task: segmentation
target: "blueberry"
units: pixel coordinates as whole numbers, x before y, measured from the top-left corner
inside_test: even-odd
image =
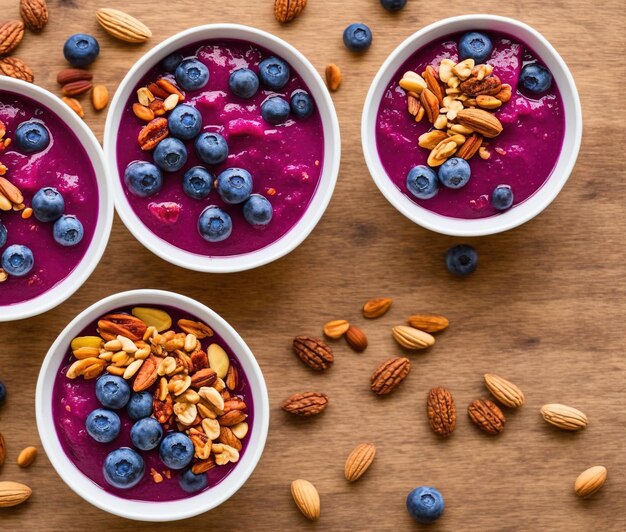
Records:
[[[0,221],[0,248],[4,246],[5,245],[7,240],[8,232],[5,225]]]
[[[425,486],[421,486],[411,491],[407,497],[406,504],[408,512],[417,522],[425,524],[431,523],[437,520],[442,514],[444,510],[444,501],[440,492],[434,488]]]
[[[105,479],[111,486],[121,489],[127,489],[133,487],[142,479],[145,469],[145,465],[141,456],[135,451],[127,447],[123,447],[110,452],[105,459],[103,466],[103,471]]]
[[[2,381],[0,381],[0,405],[2,405],[6,400],[7,393],[6,388],[6,387]]]
[[[77,245],[81,242],[84,236],[84,229],[82,224],[76,216],[70,215],[63,215],[55,221],[53,228],[53,237],[58,244],[68,247]]]
[[[277,125],[286,121],[290,113],[290,105],[284,98],[277,96],[272,96],[264,101],[261,105],[261,115],[265,121],[272,125]]]
[[[113,411],[101,408],[94,410],[87,416],[85,425],[88,433],[95,441],[102,443],[107,443],[112,441],[119,435],[121,427],[121,422],[119,416]]]
[[[152,450],[158,446],[163,436],[163,430],[160,423],[155,418],[149,417],[144,417],[136,422],[131,428],[130,435],[133,445],[137,448],[144,451]]]
[[[185,468],[192,460],[194,453],[194,446],[191,440],[184,434],[180,432],[173,432],[164,437],[159,448],[159,452],[161,459],[166,466],[171,469],[177,470]]]
[[[354,52],[362,52],[368,49],[372,43],[372,33],[370,29],[367,25],[360,23],[353,23],[344,30],[343,37],[344,46]]]
[[[130,192],[135,196],[143,198],[152,196],[161,190],[163,183],[163,176],[161,171],[155,164],[142,161],[136,161],[129,164],[126,169],[124,175],[124,181]]]
[[[549,90],[552,84],[552,75],[548,69],[536,63],[528,64],[523,67],[520,76],[519,81],[526,90],[534,94],[540,94]]]
[[[15,244],[6,248],[2,254],[1,261],[1,265],[7,274],[18,277],[26,275],[30,272],[34,264],[34,257],[32,251],[27,246]]]
[[[15,136],[15,143],[18,150],[24,153],[33,153],[42,151],[50,144],[50,135],[48,129],[40,122],[34,120],[30,120],[20,123],[16,129]]]
[[[127,405],[130,398],[131,390],[126,380],[121,377],[109,374],[105,374],[96,381],[96,396],[99,401],[104,407],[112,409],[120,409]]]
[[[194,58],[182,61],[177,67],[175,71],[175,77],[178,84],[185,90],[191,91],[201,89],[208,83],[209,77],[209,71],[206,65]]]
[[[493,207],[498,210],[505,210],[509,209],[512,205],[514,200],[514,196],[510,186],[506,185],[499,185],[492,191],[491,202]]]
[[[63,196],[59,193],[57,189],[50,187],[44,187],[34,194],[31,204],[35,218],[42,222],[50,222],[59,218],[64,213],[65,204]]]
[[[245,68],[241,68],[231,73],[229,79],[229,88],[232,94],[243,99],[248,99],[253,97],[258,91],[260,82],[258,76],[252,70]]]
[[[184,472],[180,474],[179,478],[179,482],[181,487],[184,491],[188,493],[192,493],[200,491],[206,487],[208,482],[206,474],[201,474],[197,475],[192,472],[190,468]]]
[[[195,145],[196,152],[199,158],[205,163],[211,165],[216,165],[225,161],[229,153],[229,147],[224,137],[218,133],[204,132],[196,138]]]
[[[438,192],[438,179],[436,173],[430,168],[422,164],[411,169],[407,175],[406,186],[411,194],[420,199],[429,199],[435,196]]]
[[[458,157],[454,157],[449,159],[441,165],[438,171],[438,176],[442,185],[448,188],[455,189],[459,189],[467,184],[471,176],[471,169],[469,163],[464,159]]]
[[[183,190],[186,195],[194,199],[203,199],[209,196],[212,189],[215,178],[207,169],[201,166],[195,166],[186,171],[183,177]]]
[[[493,45],[491,40],[486,34],[477,32],[470,32],[461,36],[458,46],[459,54],[461,61],[469,58],[474,59],[475,63],[478,64],[485,62],[491,55],[493,51]]]
[[[445,261],[447,269],[453,274],[460,276],[468,275],[475,271],[478,265],[478,255],[476,251],[472,246],[462,244],[450,248],[447,252]]]
[[[188,140],[194,138],[199,134],[202,127],[202,117],[200,112],[195,108],[185,104],[181,104],[174,108],[171,112],[168,118],[168,127],[170,134],[174,137],[184,140]]]
[[[273,56],[262,61],[259,65],[259,77],[264,86],[273,90],[278,90],[283,88],[288,82],[291,76],[289,67],[285,61]]]
[[[408,0],[379,0],[384,9],[391,12],[398,11],[404,8]]]
[[[293,93],[291,97],[291,101],[290,105],[291,111],[296,118],[301,119],[307,118],[313,113],[314,107],[314,102],[310,95],[305,90],[298,90]]]
[[[271,221],[273,214],[273,207],[267,198],[259,194],[252,194],[244,204],[243,209],[243,214],[245,219],[249,224],[257,226],[265,226]]]
[[[136,393],[132,393],[126,406],[128,415],[133,420],[138,420],[142,418],[150,416],[152,413],[152,409],[153,399],[151,394],[146,391]]]
[[[85,67],[92,63],[97,57],[100,50],[98,42],[93,36],[85,34],[75,34],[68,38],[65,43],[63,49],[63,53],[67,61],[73,66],[79,68]]]
[[[202,238],[210,242],[219,242],[228,238],[232,232],[232,221],[230,216],[218,207],[213,205],[205,208],[198,220],[198,230]]]
[[[153,159],[156,165],[166,172],[174,172],[179,170],[183,167],[187,160],[187,151],[183,142],[177,138],[169,137],[159,142],[154,151],[153,155]]]
[[[220,173],[217,178],[217,191],[224,202],[231,204],[237,204],[242,203],[250,197],[253,185],[253,180],[251,174],[246,170],[239,168],[229,168]]]
[[[184,58],[183,58],[182,54],[176,53],[172,53],[163,59],[160,64],[161,68],[165,71],[170,73],[174,73],[176,69],[182,62]]]

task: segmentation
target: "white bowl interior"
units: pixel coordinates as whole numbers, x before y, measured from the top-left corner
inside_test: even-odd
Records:
[[[104,147],[111,177],[117,212],[124,223],[134,236],[146,247],[165,260],[182,267],[203,272],[229,272],[246,270],[272,262],[293,250],[310,234],[325,211],[334,190],[340,163],[340,137],[338,121],[332,100],[324,83],[312,64],[294,47],[269,33],[250,27],[232,24],[217,24],[193,28],[182,32],[159,44],[141,58],[130,70],[121,83],[110,106],[104,134]],[[117,134],[124,106],[135,86],[149,69],[171,53],[187,45],[211,39],[232,39],[248,41],[261,46],[280,56],[293,66],[309,88],[320,112],[324,133],[324,159],[322,173],[318,187],[305,213],[298,223],[279,239],[265,248],[245,254],[225,257],[209,257],[182,250],[165,241],[148,229],[134,213],[125,195],[117,167]]]
[[[433,231],[455,236],[478,236],[498,233],[518,226],[536,216],[552,202],[566,182],[576,162],[582,135],[582,114],[577,90],[572,76],[564,61],[548,41],[534,29],[516,20],[492,15],[479,15],[462,16],[445,19],[428,26],[412,35],[396,48],[381,67],[372,84],[366,100],[362,117],[362,141],[365,158],[372,177],[383,194],[402,214],[416,223]],[[484,30],[504,33],[520,39],[532,48],[552,73],[562,96],[565,116],[565,134],[560,157],[550,177],[538,191],[524,202],[501,214],[486,218],[469,220],[442,216],[417,205],[401,192],[388,177],[379,157],[376,140],[376,123],[379,106],[384,93],[392,78],[401,65],[418,50],[432,41],[450,34],[470,30]]]
[[[12,305],[0,306],[0,321],[11,321],[30,317],[41,314],[63,302],[82,286],[98,264],[108,242],[113,219],[113,199],[111,194],[101,146],[87,125],[63,102],[55,95],[35,85],[0,75],[0,91],[10,91],[32,99],[47,107],[69,126],[77,137],[87,153],[95,172],[98,189],[98,221],[90,244],[81,261],[67,277],[49,290],[34,298]]]
[[[70,488],[90,503],[106,511],[126,518],[145,521],[171,521],[190,517],[207,511],[224,502],[240,488],[252,473],[262,454],[266,440],[269,422],[269,404],[267,390],[261,370],[253,354],[240,336],[228,323],[212,310],[193,299],[174,293],[156,290],[134,290],[113,295],[96,303],[79,314],[61,333],[48,351],[39,374],[36,393],[36,414],[38,431],[46,453],[57,472]],[[60,365],[67,354],[71,340],[95,319],[112,310],[138,304],[167,305],[179,308],[202,320],[215,330],[233,350],[250,383],[254,408],[254,422],[248,437],[248,446],[233,471],[216,486],[184,500],[165,502],[151,502],[123,499],[105,491],[83,474],[66,455],[57,436],[52,410],[52,395],[55,379]]]

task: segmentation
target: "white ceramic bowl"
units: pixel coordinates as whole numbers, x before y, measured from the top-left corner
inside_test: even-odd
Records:
[[[263,452],[269,426],[269,404],[267,390],[262,372],[254,356],[242,338],[224,319],[204,305],[192,299],[175,293],[157,290],[135,290],[115,294],[94,304],[79,314],[61,333],[52,345],[45,358],[40,371],[36,391],[36,414],[38,431],[46,453],[56,471],[71,489],[87,501],[105,511],[130,519],[145,521],[172,521],[191,517],[210,510],[230,498],[245,482],[253,472]],[[248,445],[240,460],[230,474],[216,486],[196,495],[182,500],[166,502],[149,502],[132,500],[132,495],[128,498],[121,498],[105,491],[83,474],[66,455],[58,439],[52,414],[52,396],[55,379],[62,361],[66,359],[71,340],[96,319],[112,310],[139,304],[172,306],[187,312],[208,324],[233,350],[250,384],[254,408],[254,423],[248,435]]]
[[[542,35],[528,25],[513,19],[492,15],[478,14],[448,18],[429,25],[410,36],[394,50],[381,67],[374,80],[367,96],[362,116],[362,144],[365,157],[371,175],[380,190],[390,203],[405,216],[414,222],[433,231],[454,236],[479,236],[493,234],[508,230],[520,225],[538,215],[554,200],[570,176],[578,155],[582,133],[582,113],[578,94],[572,75],[560,55]],[[505,33],[522,40],[535,51],[551,72],[562,96],[565,116],[565,133],[562,150],[557,164],[548,180],[535,194],[520,204],[501,214],[486,218],[469,220],[443,216],[428,210],[416,204],[403,194],[389,178],[379,158],[375,133],[378,110],[383,94],[396,72],[409,57],[429,42],[453,33],[471,30],[483,30]]]
[[[117,212],[128,229],[143,245],[165,260],[184,268],[198,271],[221,273],[248,270],[274,261],[290,252],[303,242],[319,221],[331,198],[338,174],[340,159],[340,135],[337,117],[333,103],[325,84],[312,64],[295,48],[281,39],[261,30],[237,24],[215,24],[192,28],[175,35],[160,43],[138,60],[122,81],[111,103],[106,122],[104,137],[104,148],[111,177]],[[219,257],[208,257],[182,250],[160,238],[147,228],[135,214],[125,195],[117,166],[117,134],[124,107],[133,89],[146,72],[169,54],[187,45],[211,39],[233,39],[247,41],[262,46],[286,60],[298,73],[309,88],[321,115],[324,133],[324,166],[318,187],[303,217],[285,235],[265,248],[242,255]]]
[[[55,95],[35,85],[4,76],[0,76],[0,98],[3,91],[13,92],[37,101],[52,111],[70,127],[87,153],[96,174],[99,198],[98,206],[99,212],[97,223],[91,242],[82,259],[68,276],[52,288],[37,297],[16,304],[5,306],[0,305],[0,322],[18,320],[41,314],[62,303],[81,287],[97,266],[105,250],[110,235],[113,218],[113,200],[110,190],[101,146],[90,129],[70,108]]]

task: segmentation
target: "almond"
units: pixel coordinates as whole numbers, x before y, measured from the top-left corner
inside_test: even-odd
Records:
[[[108,105],[109,99],[109,94],[107,88],[103,84],[98,84],[93,87],[91,97],[93,106],[96,111],[100,111],[104,109]]]
[[[60,71],[57,75],[57,83],[62,86],[72,82],[84,80],[91,81],[93,77],[91,73],[86,70],[77,68],[67,68]]]
[[[435,433],[445,438],[451,435],[455,428],[456,422],[456,409],[454,401],[450,392],[446,389],[441,387],[430,389],[427,399],[427,414],[430,426]]]
[[[503,128],[497,117],[490,113],[481,109],[467,108],[458,112],[457,117],[457,122],[488,138],[492,138],[497,136],[502,132]]]
[[[20,0],[20,14],[26,26],[33,32],[39,32],[44,28],[48,21],[48,12],[47,5],[45,0]]]
[[[37,453],[37,448],[33,446],[29,446],[22,450],[18,456],[17,461],[17,465],[23,468],[29,467],[34,461],[36,457]]]
[[[291,493],[297,507],[307,519],[314,521],[320,518],[321,506],[320,499],[318,491],[312,483],[303,479],[296,479],[291,484]]]
[[[607,469],[603,466],[594,466],[581,473],[577,478],[575,482],[575,493],[580,497],[588,497],[595,493],[600,489],[601,489],[605,482],[607,477]]]
[[[138,392],[143,391],[151,387],[156,381],[158,377],[157,369],[160,364],[162,359],[151,354],[144,362],[136,376],[133,385],[133,391]]]
[[[493,396],[503,405],[512,408],[516,408],[521,407],[524,403],[524,395],[520,389],[514,384],[503,378],[493,374],[485,374],[484,377],[485,385]]]
[[[456,154],[456,156],[467,160],[471,159],[479,150],[482,144],[483,138],[481,135],[474,133],[473,132],[459,148]]]
[[[375,457],[376,451],[376,447],[370,443],[363,443],[354,448],[346,460],[344,474],[345,472],[345,477],[348,482],[353,482],[357,480],[365,473],[372,463]]]
[[[4,177],[0,177],[0,191],[11,203],[16,204],[21,204],[24,200],[22,192],[13,184]]]
[[[135,18],[117,9],[103,8],[96,11],[96,18],[99,24],[111,35],[116,38],[129,43],[142,43],[148,40],[153,34],[147,26]]]
[[[27,486],[20,483],[8,481],[0,481],[0,507],[11,507],[22,503],[28,499],[32,495],[32,490]]]
[[[410,371],[410,362],[408,358],[395,357],[387,360],[381,364],[374,372],[371,377],[371,390],[378,395],[385,395],[394,391],[406,377]]]
[[[368,340],[363,330],[351,324],[345,334],[345,337],[348,344],[352,349],[358,352],[364,352],[368,345]]]
[[[408,322],[410,326],[428,333],[435,333],[446,329],[449,324],[449,320],[443,316],[432,314],[417,314],[409,317]]]
[[[448,136],[446,132],[439,130],[432,130],[421,135],[418,139],[418,145],[423,148],[430,150],[434,149],[438,144],[444,140],[448,140]]]
[[[427,88],[423,89],[420,95],[420,102],[422,106],[425,110],[426,117],[429,122],[433,125],[439,114],[439,102],[436,96]]]
[[[238,424],[246,420],[247,415],[241,411],[237,410],[233,410],[219,417],[218,418],[219,424],[224,427],[230,427]]]
[[[421,330],[408,326],[400,325],[392,328],[392,337],[403,347],[412,350],[418,350],[425,349],[435,344],[435,338],[431,335]]]
[[[407,91],[412,91],[419,95],[423,90],[427,88],[427,83],[420,75],[413,71],[406,71],[399,83],[400,87]]]
[[[427,162],[428,166],[434,167],[442,165],[445,161],[456,153],[458,146],[456,142],[450,138],[448,138],[441,141],[431,152],[428,157]]]
[[[77,99],[68,97],[63,97],[62,99],[64,103],[74,111],[80,118],[84,118],[84,112],[83,108],[81,104]]]
[[[423,79],[425,80],[428,88],[437,98],[440,106],[442,106],[443,102],[444,94],[440,84],[436,70],[431,66],[433,65],[428,65],[425,70],[422,74]]]
[[[348,329],[350,325],[348,321],[344,320],[335,320],[328,322],[324,325],[323,330],[324,334],[328,337],[332,339],[339,339],[345,334]]]
[[[284,400],[281,408],[287,412],[295,415],[307,417],[312,415],[316,415],[322,412],[328,405],[328,397],[326,394],[319,392],[306,392],[302,393],[297,393]]]
[[[488,399],[477,399],[470,404],[468,408],[468,414],[471,420],[484,432],[494,435],[500,433],[504,429],[504,425],[506,421],[505,416],[497,405]]]
[[[69,96],[74,96],[82,94],[88,91],[92,88],[92,83],[87,80],[81,80],[68,83],[62,87],[62,91],[64,95]]]
[[[326,66],[325,73],[326,81],[328,88],[332,91],[337,91],[341,85],[342,79],[342,74],[340,69],[335,63],[331,63]]]
[[[154,112],[148,107],[142,105],[136,102],[132,107],[133,112],[137,118],[146,122],[149,122],[155,118]]]
[[[236,449],[237,451],[241,451],[242,447],[242,444],[239,438],[236,437],[230,427],[220,427],[220,435],[218,439],[219,442],[230,446]]]
[[[364,304],[363,309],[363,316],[366,318],[372,319],[380,317],[386,313],[390,308],[392,304],[392,299],[388,298],[377,298],[369,301]]]
[[[18,46],[22,39],[24,34],[24,22],[17,20],[5,21],[7,22],[0,23],[0,55],[4,55],[9,53],[15,49]]]
[[[565,430],[576,431],[584,429],[587,426],[588,422],[586,415],[582,412],[572,407],[561,404],[546,404],[541,409],[541,413],[545,421],[557,427]]]
[[[477,106],[481,108],[490,110],[494,110],[500,107],[502,103],[499,99],[493,96],[487,95],[478,95],[476,99]]]
[[[281,23],[285,23],[289,22],[298,16],[299,16],[306,6],[308,0],[275,0],[274,5],[274,15],[277,21]]]

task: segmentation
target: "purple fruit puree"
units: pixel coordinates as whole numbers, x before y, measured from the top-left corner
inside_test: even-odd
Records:
[[[547,94],[537,99],[532,99],[516,90],[522,65],[538,58],[528,46],[504,35],[490,35],[494,44],[494,53],[486,62],[494,66],[493,74],[512,86],[512,98],[495,113],[503,125],[504,131],[494,139],[488,139],[491,158],[485,161],[476,155],[470,160],[471,180],[463,188],[455,190],[440,186],[438,194],[433,198],[425,200],[415,198],[406,188],[406,178],[410,169],[418,165],[426,165],[429,151],[417,145],[418,137],[432,128],[425,118],[418,124],[407,111],[406,92],[397,85],[405,71],[412,70],[421,74],[427,65],[432,65],[437,70],[442,59],[447,58],[458,62],[457,43],[460,33],[430,43],[411,56],[396,72],[381,101],[378,113],[376,134],[378,153],[389,178],[412,201],[424,208],[444,216],[467,219],[488,217],[499,213],[490,203],[491,192],[499,184],[510,185],[514,194],[514,205],[518,205],[534,194],[548,179],[556,164],[562,147],[565,125],[562,99],[554,82]],[[507,152],[503,156],[495,151],[496,146]]]
[[[269,95],[280,94],[288,100],[295,89],[309,89],[292,67],[290,81],[277,93],[261,88],[253,98],[245,100],[233,96],[228,90],[228,79],[231,72],[239,68],[247,67],[257,72],[260,61],[272,55],[269,51],[247,42],[219,40],[193,44],[178,51],[184,56],[197,56],[210,70],[210,80],[202,90],[187,92],[185,103],[196,107],[203,116],[203,131],[218,132],[227,139],[230,154],[224,163],[209,167],[196,157],[193,140],[187,141],[188,161],[180,171],[164,175],[164,185],[160,192],[149,198],[137,198],[124,187],[127,198],[135,213],[148,229],[164,240],[186,251],[209,256],[229,256],[247,253],[266,247],[283,236],[301,219],[317,189],[323,166],[323,127],[318,109],[306,120],[291,118],[283,125],[272,126],[262,120],[259,107]],[[182,176],[186,170],[197,165],[206,166],[215,176],[228,167],[239,167],[247,170],[253,175],[253,192],[265,195],[274,207],[273,219],[266,227],[253,227],[244,220],[241,205],[226,205],[214,190],[205,200],[192,199],[183,193]],[[144,123],[132,113],[132,104],[138,100],[134,90],[125,107],[119,126],[117,146],[118,171],[121,181],[128,164],[136,160],[152,161],[152,152],[144,152],[139,148],[137,137]],[[198,216],[208,205],[218,205],[232,217],[233,231],[229,238],[221,242],[209,243],[200,236],[197,227]],[[173,202],[181,208],[175,223],[164,223],[149,207],[164,202]],[[136,89],[155,81],[165,74],[156,65],[142,79]]]
[[[119,436],[111,443],[98,443],[90,437],[85,428],[86,418],[91,411],[102,406],[97,399],[95,393],[95,380],[85,380],[81,377],[70,381],[65,375],[74,358],[68,349],[68,355],[59,368],[54,385],[52,411],[59,440],[67,456],[82,473],[106,491],[122,498],[144,501],[171,501],[190,497],[196,495],[185,492],[180,486],[178,478],[179,472],[171,469],[171,479],[162,474],[167,468],[160,459],[158,449],[147,451],[138,451],[146,463],[143,479],[135,486],[126,490],[114,488],[106,482],[103,472],[103,464],[106,457],[110,452],[121,447],[133,447],[130,438],[130,430],[134,422],[129,417],[125,407],[116,411],[120,418],[122,427]],[[239,378],[238,390],[234,393],[245,401],[247,408],[249,430],[247,435],[242,441],[241,459],[245,453],[254,422],[254,412],[250,385],[233,351],[219,335],[215,335],[202,341],[202,346],[205,351],[209,344],[216,343],[223,347],[229,356],[231,364],[238,370]],[[206,490],[217,485],[236,468],[237,464],[230,463],[223,466],[217,466],[206,473],[208,480]],[[175,325],[180,318],[197,320],[184,311],[165,306],[158,307],[169,313]],[[82,330],[80,336],[96,334],[97,320]],[[155,483],[150,473],[152,467],[163,476],[163,482]],[[111,311],[113,312],[130,312],[130,308]],[[147,390],[153,394],[156,385]]]
[[[8,234],[7,243],[0,251],[13,244],[21,244],[30,248],[34,255],[34,266],[30,273],[22,277],[11,276],[0,285],[3,307],[35,298],[53,287],[68,276],[80,262],[89,246],[97,223],[98,213],[98,189],[94,170],[86,152],[69,126],[48,108],[32,99],[11,92],[1,91],[0,96],[0,120],[6,125],[6,138],[11,138],[11,143],[4,152],[0,152],[0,163],[8,168],[5,177],[21,190],[26,207],[30,206],[31,199],[40,188],[48,186],[57,188],[65,199],[65,214],[77,215],[84,227],[84,237],[78,245],[71,247],[64,247],[56,243],[53,237],[53,223],[41,223],[33,216],[28,219],[22,219],[20,211],[0,212],[0,219],[7,229]],[[50,144],[44,151],[33,154],[23,154],[17,151],[14,135],[18,124],[31,119],[40,120],[50,132]]]

